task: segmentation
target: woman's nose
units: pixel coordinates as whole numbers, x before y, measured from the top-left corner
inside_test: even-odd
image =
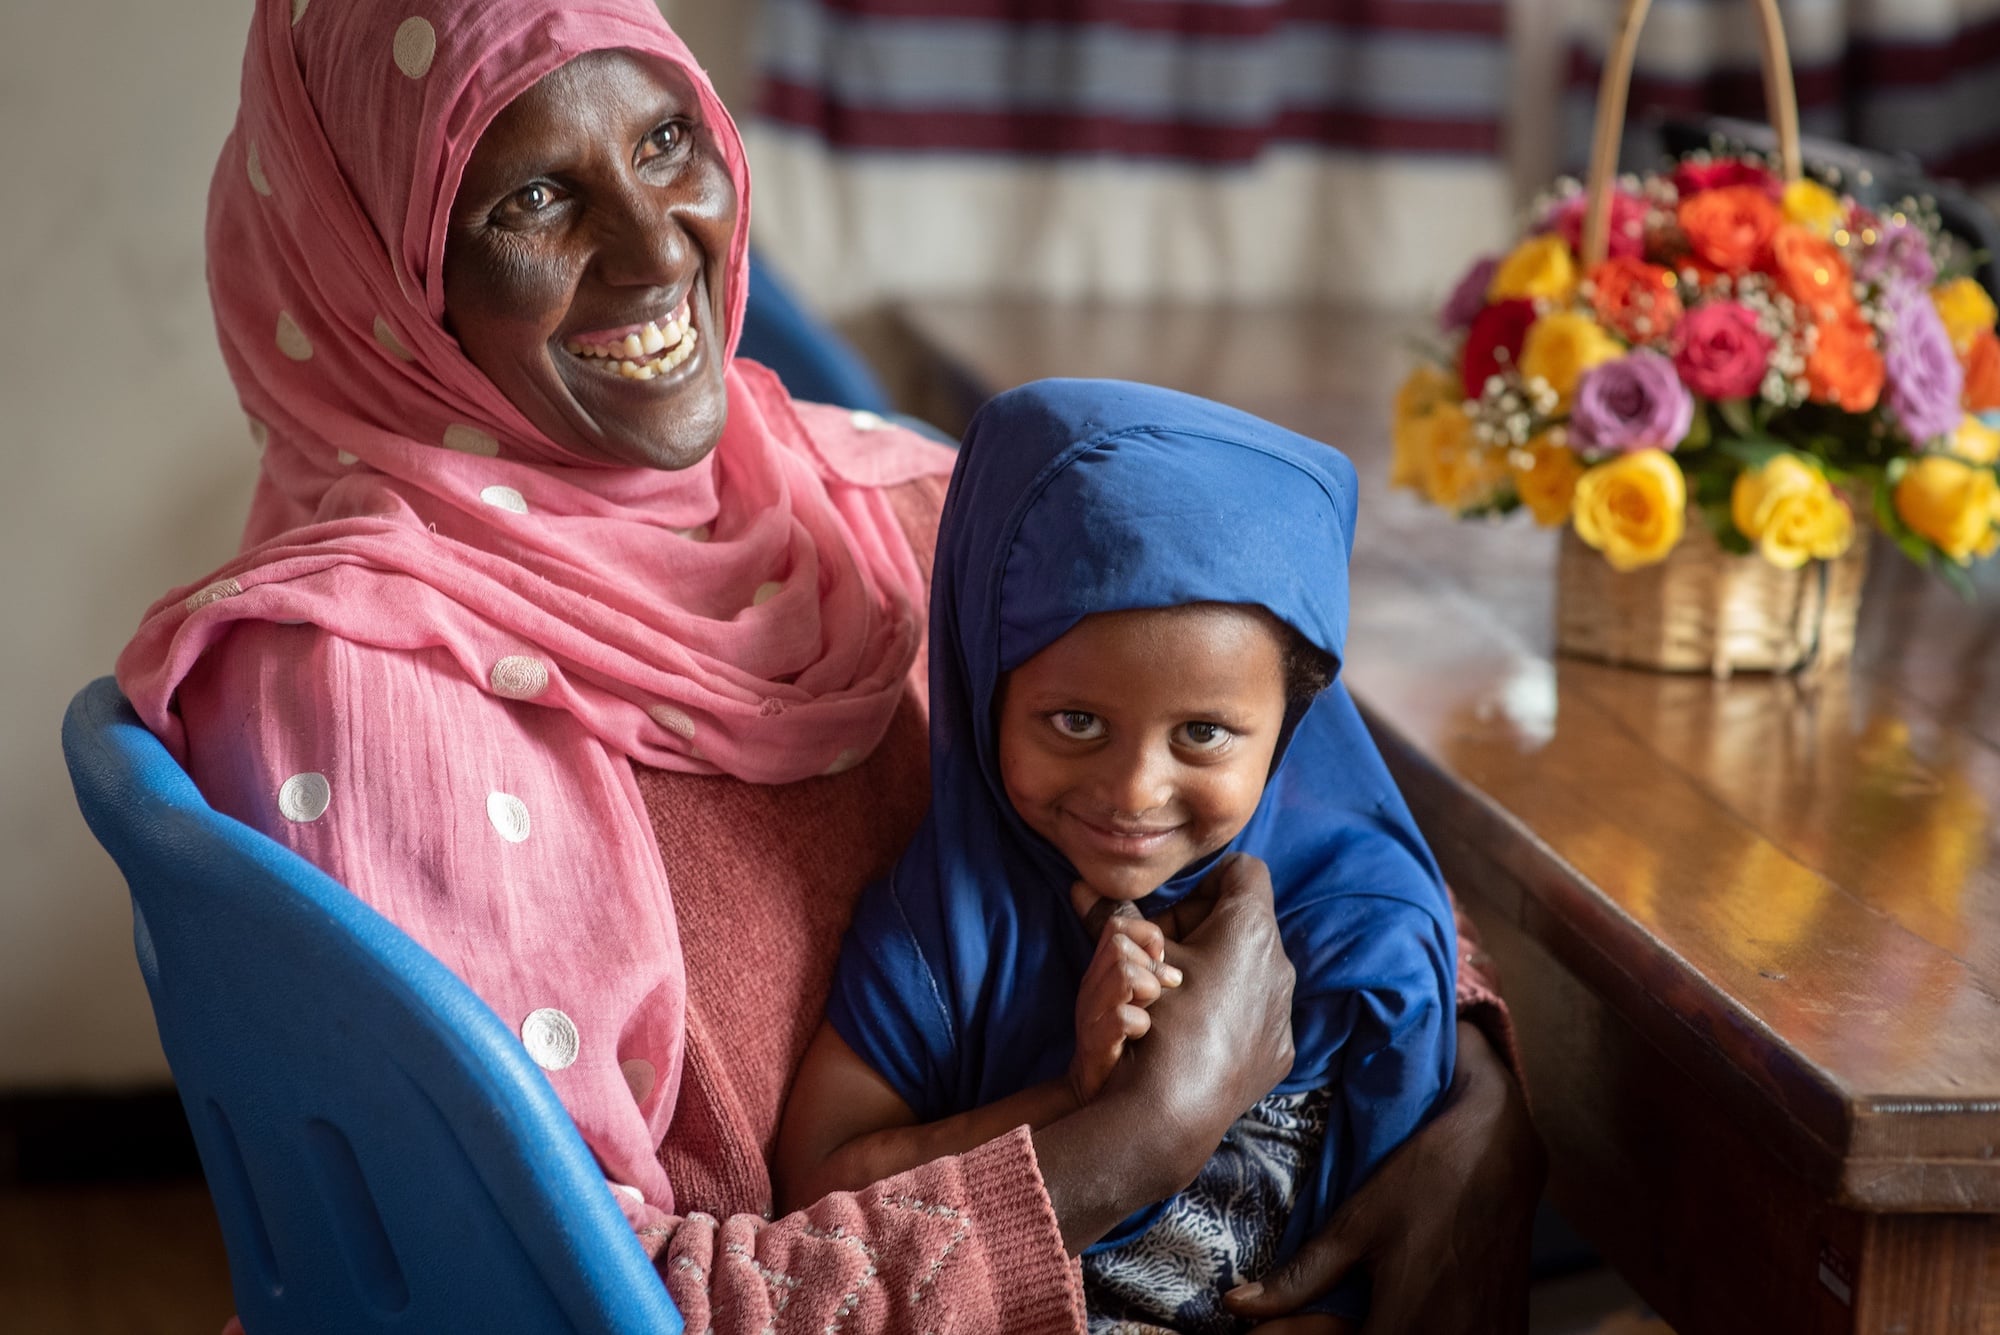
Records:
[[[687,233],[665,204],[641,187],[600,207],[596,258],[599,275],[607,283],[619,286],[675,287],[687,276],[694,248]]]

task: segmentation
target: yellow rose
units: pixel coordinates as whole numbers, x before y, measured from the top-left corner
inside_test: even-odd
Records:
[[[1953,455],[1969,462],[1990,465],[2000,461],[2000,432],[1988,426],[1975,416],[1966,415],[1948,438],[1947,449]]]
[[[1786,220],[1804,227],[1823,237],[1831,236],[1845,216],[1845,210],[1838,197],[1825,187],[1811,180],[1802,179],[1789,183],[1783,190],[1782,211]]]
[[[1672,456],[1656,448],[1624,454],[1586,470],[1575,484],[1574,525],[1579,536],[1590,546],[1602,552],[1616,569],[1627,572],[1663,560],[1683,536],[1688,495],[1684,476]]]
[[[1962,277],[1934,288],[1931,295],[1954,348],[1962,359],[1967,355],[1974,339],[1980,331],[1994,329],[1997,314],[1994,301],[1973,278]]]
[[[1958,564],[1968,564],[1973,557],[1991,555],[2000,539],[1994,525],[2000,521],[2000,486],[1992,471],[1945,455],[1931,453],[1913,460],[1894,487],[1893,499],[1896,512],[1911,529],[1930,541]]]
[[[1392,413],[1392,456],[1390,481],[1392,486],[1421,489],[1429,443],[1426,421],[1438,408],[1448,405],[1456,407],[1463,395],[1459,376],[1433,363],[1423,363],[1414,369],[1396,393]]]
[[[1778,454],[1761,468],[1744,470],[1736,479],[1731,494],[1731,517],[1739,532],[1756,544],[1763,558],[1782,569],[1796,569],[1810,559],[1830,560],[1844,553],[1854,538],[1851,512],[1834,492],[1823,473],[1793,454]]]
[[[1458,403],[1441,406],[1424,421],[1423,438],[1418,447],[1422,462],[1422,491],[1433,503],[1457,513],[1492,503],[1508,477],[1504,450],[1489,446],[1476,438],[1471,421]]]
[[[1489,302],[1515,298],[1566,300],[1575,291],[1579,278],[1576,262],[1565,240],[1558,233],[1546,233],[1526,238],[1499,263],[1490,282],[1487,295]]]
[[[1529,457],[1522,461],[1519,451],[1509,458],[1516,494],[1540,526],[1557,527],[1569,521],[1577,480],[1583,472],[1582,464],[1571,450],[1550,440],[1546,434],[1531,440],[1524,453]]]
[[[1537,319],[1526,334],[1518,364],[1522,377],[1531,381],[1539,377],[1558,394],[1558,411],[1566,410],[1577,383],[1587,369],[1623,355],[1624,348],[1590,316],[1580,311],[1559,311]]]

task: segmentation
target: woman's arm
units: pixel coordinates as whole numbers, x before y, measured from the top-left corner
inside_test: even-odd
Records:
[[[827,1195],[806,1209],[769,1220],[753,1215],[652,1217],[637,1228],[690,1331],[711,1330],[720,1335],[769,1331],[843,1329],[905,1335],[944,1330],[989,1331],[1039,1335],[1083,1331],[1084,1311],[1077,1268],[1062,1249],[1029,1136],[1019,1129],[964,1154],[944,1158],[857,1192]]]

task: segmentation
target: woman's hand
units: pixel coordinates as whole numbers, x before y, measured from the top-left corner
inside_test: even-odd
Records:
[[[1392,1335],[1419,1330],[1427,1335],[1514,1335],[1525,1330],[1530,1223],[1545,1171],[1544,1156],[1518,1085],[1475,1025],[1460,1021],[1455,1077],[1443,1110],[1392,1154],[1324,1228],[1282,1267],[1225,1297],[1230,1309],[1244,1317],[1272,1319],[1327,1292],[1356,1265],[1365,1265],[1372,1276],[1371,1309],[1361,1335]]]
[[[1095,954],[1080,986],[1075,1009],[1076,1045],[1068,1076],[1072,1092],[1080,1105],[1094,1098],[1124,1052],[1128,1041],[1143,1037],[1152,1026],[1147,1010],[1165,989],[1179,985],[1181,970],[1165,962],[1165,935],[1159,926],[1146,920],[1128,903],[1119,903],[1103,921]],[[1087,889],[1080,884],[1072,895],[1088,915]]]
[[[1289,1072],[1293,1057],[1290,1015],[1294,973],[1278,937],[1268,870],[1259,860],[1238,855],[1221,861],[1190,898],[1197,903],[1176,915],[1176,927],[1193,922],[1182,939],[1166,944],[1166,961],[1183,971],[1183,983],[1163,993],[1151,1008],[1152,1029],[1146,1043],[1130,1045],[1091,1104],[1035,1134],[1035,1147],[1066,1244],[1076,1254],[1133,1211],[1178,1192],[1193,1180],[1232,1123]]]

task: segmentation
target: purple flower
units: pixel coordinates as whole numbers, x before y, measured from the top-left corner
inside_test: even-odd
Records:
[[[1883,302],[1890,317],[1883,352],[1888,405],[1913,445],[1921,445],[1955,428],[1961,420],[1961,400],[1964,374],[1941,319],[1925,288],[1914,284],[1896,284]]]
[[[1490,255],[1478,259],[1460,280],[1441,310],[1439,320],[1441,331],[1451,333],[1468,327],[1487,303],[1487,292],[1500,257]]]
[[[1571,428],[1576,446],[1584,452],[1625,452],[1652,448],[1672,451],[1687,435],[1692,423],[1694,401],[1667,357],[1650,350],[1640,350],[1589,369],[1579,380],[1571,412]]]
[[[1856,276],[1865,282],[1890,286],[1899,281],[1927,288],[1936,277],[1936,269],[1927,238],[1921,229],[1910,224],[1887,221],[1878,225],[1880,236],[1875,244],[1860,251],[1854,258],[1853,265]]]

